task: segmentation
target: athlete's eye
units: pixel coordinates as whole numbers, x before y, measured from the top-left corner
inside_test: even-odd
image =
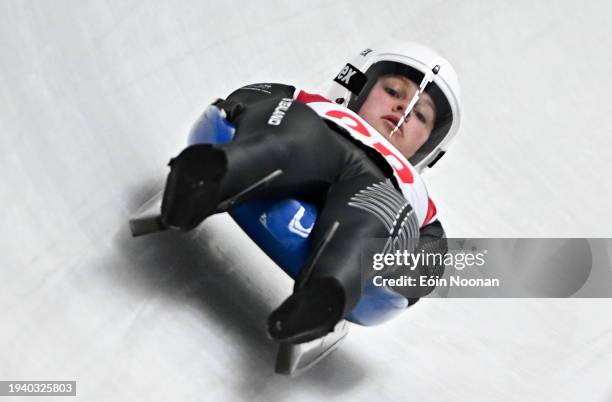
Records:
[[[425,124],[427,124],[429,120],[428,119],[426,115],[421,112],[417,111],[415,111],[415,115],[419,121],[420,121]]]
[[[395,97],[399,97],[399,92],[394,89],[390,87],[385,87],[385,92],[389,94],[390,96]]]

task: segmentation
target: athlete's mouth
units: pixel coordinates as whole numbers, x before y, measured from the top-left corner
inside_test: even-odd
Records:
[[[394,115],[385,115],[387,116],[383,116],[382,119],[388,122],[392,125],[392,128],[395,128],[400,120],[400,118]]]

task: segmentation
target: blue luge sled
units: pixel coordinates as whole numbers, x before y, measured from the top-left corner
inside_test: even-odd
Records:
[[[271,200],[246,202],[229,209],[230,215],[255,243],[282,269],[295,280],[300,272],[311,246],[309,236],[317,217],[317,209],[313,204],[295,199]],[[375,325],[387,321],[401,312],[409,305],[407,299],[391,289],[383,287],[377,287],[370,283],[364,290],[358,304],[345,319],[354,323],[367,326]],[[236,128],[225,119],[221,110],[212,104],[204,112],[189,132],[188,146],[200,143],[219,144],[232,142]]]

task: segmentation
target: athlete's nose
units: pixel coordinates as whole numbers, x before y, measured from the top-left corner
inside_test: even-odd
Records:
[[[407,106],[403,100],[396,100],[392,110],[394,111],[392,112],[398,112],[403,113]]]
[[[399,111],[400,113],[403,109],[403,105],[399,102],[396,100],[392,108],[392,111],[397,112]]]

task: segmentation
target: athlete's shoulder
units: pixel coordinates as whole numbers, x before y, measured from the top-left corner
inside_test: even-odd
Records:
[[[244,86],[232,92],[227,98],[229,100],[245,103],[250,103],[271,98],[294,98],[297,89],[294,86],[280,83],[256,83]]]

